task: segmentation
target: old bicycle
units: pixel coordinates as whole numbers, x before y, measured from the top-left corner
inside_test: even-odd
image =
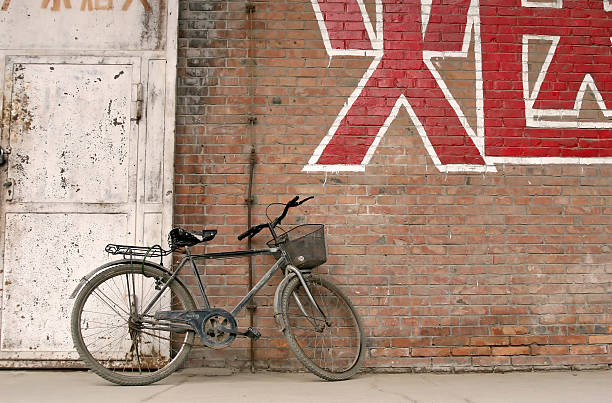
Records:
[[[325,278],[312,273],[312,269],[326,261],[326,254],[323,224],[302,225],[278,234],[276,228],[286,216],[289,209],[300,205],[313,197],[300,200],[297,196],[285,204],[279,217],[266,223],[254,226],[238,236],[239,240],[256,235],[264,229],[268,229],[272,237],[266,249],[194,254],[190,250],[191,246],[212,240],[217,230],[189,231],[175,227],[169,234],[169,251],[157,246],[150,247],[108,244],[105,251],[124,258],[104,264],[84,277],[71,295],[75,300],[71,318],[71,327],[74,344],[82,360],[98,375],[119,385],[146,385],[163,379],[179,368],[187,357],[197,334],[204,346],[212,348],[226,348],[239,336],[257,339],[262,335],[254,327],[239,331],[236,316],[279,269],[285,276],[276,289],[274,301],[275,317],[291,349],[302,364],[313,373],[326,380],[342,380],[350,378],[359,370],[365,352],[365,343],[361,321],[351,302],[338,287]],[[211,306],[195,261],[247,256],[271,254],[278,258],[274,264],[231,312]],[[204,305],[199,307],[194,297],[178,275],[187,264],[192,267]],[[180,250],[185,254],[173,273],[163,266],[162,257]],[[152,262],[150,258],[160,258],[160,263]]]

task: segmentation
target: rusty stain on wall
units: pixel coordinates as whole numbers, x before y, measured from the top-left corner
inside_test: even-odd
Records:
[[[146,43],[150,41],[155,34],[156,49],[161,49],[164,44],[165,32],[163,28],[166,24],[166,18],[165,14],[161,14],[157,21],[157,25],[154,25],[155,21],[151,21],[152,13],[144,13],[142,16],[142,20],[141,25],[143,28],[141,35],[141,42]],[[159,8],[165,9],[166,7],[165,0],[159,0]],[[147,9],[145,5],[146,11],[151,9]],[[133,0],[127,0],[130,2]]]
[[[8,8],[10,4],[10,0],[4,0],[3,4],[1,8],[2,11],[7,11]]]
[[[13,124],[21,125],[23,131],[30,131],[32,128],[33,115],[29,108],[29,97],[26,91],[21,91],[17,90],[13,95],[11,114],[11,119]],[[24,76],[22,72],[24,69],[24,65],[18,64],[14,67],[15,80],[23,80]]]

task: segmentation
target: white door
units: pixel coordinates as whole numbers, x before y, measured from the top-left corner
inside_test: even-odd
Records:
[[[0,360],[70,360],[76,358],[70,334],[70,312],[73,301],[67,298],[82,276],[108,259],[103,250],[107,243],[132,243],[143,238],[143,229],[137,238],[137,225],[144,226],[146,211],[139,212],[138,188],[147,187],[138,178],[139,169],[144,172],[147,156],[138,156],[139,132],[146,134],[141,105],[141,68],[139,58],[55,57],[8,57],[5,62],[2,146],[10,151],[6,164],[1,167],[2,189],[0,233],[2,272],[0,323]],[[159,214],[153,214],[153,219],[159,219]]]

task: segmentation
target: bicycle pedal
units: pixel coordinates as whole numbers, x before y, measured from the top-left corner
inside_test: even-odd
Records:
[[[247,337],[256,340],[260,338],[261,337],[261,333],[256,329],[250,327],[246,330],[245,335]]]

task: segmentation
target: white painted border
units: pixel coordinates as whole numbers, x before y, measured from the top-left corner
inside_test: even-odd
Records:
[[[382,55],[375,57],[368,68],[357,86],[346,102],[330,128],[327,134],[322,140],[319,145],[315,150],[308,163],[303,169],[303,171],[336,171],[336,169],[329,169],[329,167],[335,167],[335,165],[319,165],[317,162],[321,156],[325,148],[329,143],[335,134],[342,121],[354,103],[358,98],[370,78],[375,71],[382,58]],[[386,131],[387,128],[383,125],[380,130]],[[362,160],[363,169],[359,169],[359,171],[365,170],[365,165]],[[344,165],[348,171],[348,167],[354,167],[354,165]],[[371,146],[366,155],[366,159],[370,152]]]
[[[502,164],[506,163],[510,164],[529,165],[554,165],[565,164],[569,165],[574,164],[584,165],[603,164],[612,164],[612,157],[536,157],[497,157],[489,156],[488,159],[493,163],[498,164]]]
[[[382,30],[383,24],[382,20],[383,16],[383,11],[382,0],[376,0],[376,30],[373,26],[363,0],[355,0],[359,7],[364,25],[372,48],[368,50],[362,49],[333,49],[330,38],[318,0],[310,0],[321,32],[322,38],[326,51],[330,58],[334,56],[370,56],[375,57],[382,56],[383,52],[383,32]]]
[[[563,0],[555,0],[548,2],[537,2],[526,0],[522,0],[521,2],[521,6],[523,7],[534,8],[554,8],[559,9],[563,7]]]
[[[571,118],[578,118],[586,91],[590,89],[594,95],[597,103],[602,112],[605,117],[612,117],[612,110],[608,110],[591,74],[586,74],[577,93],[573,109],[538,109],[534,108],[535,103],[539,95],[542,83],[544,81],[560,40],[560,36],[536,35],[523,35],[522,52],[522,78],[523,92],[525,103],[525,115],[527,127],[543,128],[578,128],[582,129],[597,128],[612,128],[612,122],[567,120],[561,121],[547,120],[546,117]],[[529,40],[542,40],[551,42],[547,56],[542,66],[535,83],[532,91],[529,90]]]
[[[480,28],[479,0],[472,0],[468,10],[467,19],[461,51],[423,51],[423,59],[449,103],[452,107],[466,132],[472,140],[479,152],[485,162],[485,165],[491,165],[487,160],[485,153],[484,116],[484,102],[482,72],[482,58]],[[475,78],[477,127],[475,131],[471,126],[465,114],[455,99],[441,75],[431,60],[433,58],[463,58],[467,60],[470,44],[474,37],[475,69]],[[430,8],[422,11],[424,12],[430,12]],[[460,166],[460,164],[453,164],[453,166]],[[429,20],[429,15],[424,20]],[[422,29],[426,29],[426,24]],[[425,36],[425,30],[422,35]]]

